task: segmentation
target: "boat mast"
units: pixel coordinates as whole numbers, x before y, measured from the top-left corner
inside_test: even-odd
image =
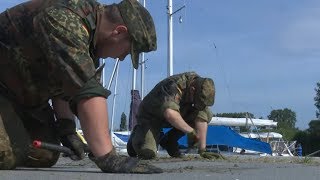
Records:
[[[110,130],[113,134],[114,130],[114,124],[115,110],[117,91],[118,80],[119,70],[119,62],[116,67],[116,75],[115,79],[114,94],[113,99],[112,114],[111,119],[111,123],[110,127],[111,126]]]
[[[172,0],[168,0],[168,8],[167,6],[168,12],[168,54],[167,71],[167,75],[168,77],[172,75],[173,75],[173,19],[172,14],[173,16]]]
[[[144,97],[144,90],[145,84],[144,85],[145,80],[144,82],[145,76],[145,53],[141,53],[141,101]],[[143,7],[146,7],[146,2],[147,1],[143,0]]]
[[[172,75],[173,75],[173,15],[181,10],[187,6],[185,5],[184,5],[175,11],[173,13],[173,9],[172,0],[168,0],[168,5],[167,7],[168,11],[167,15],[168,13],[168,54],[167,71],[167,75],[168,77]],[[182,21],[181,16],[179,20],[181,23]]]

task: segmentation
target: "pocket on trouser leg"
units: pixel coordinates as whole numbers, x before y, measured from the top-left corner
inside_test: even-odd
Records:
[[[39,116],[34,110],[32,115],[27,114],[23,117],[23,121],[26,129],[29,135],[31,140],[39,140],[43,142],[55,144],[60,145],[60,141],[59,141],[55,131],[54,122],[54,115],[52,110],[50,106],[45,106],[40,112]],[[31,167],[50,167],[56,164],[59,158],[60,154],[59,152],[55,152],[43,149],[37,149],[30,147],[27,155],[27,159],[24,164],[24,166]],[[38,117],[41,117],[41,121],[39,121]]]
[[[56,152],[43,149],[38,149],[31,147],[30,147],[27,155],[27,159],[24,164],[24,166],[31,167],[50,167],[54,165],[55,165],[59,158],[60,154],[59,152]],[[49,125],[41,124],[33,124],[31,129],[34,129],[29,131],[29,134],[32,140],[39,140],[43,142],[55,144],[60,145],[60,142],[56,136],[53,129]]]
[[[27,159],[24,164],[24,166],[29,167],[41,167],[45,168],[47,167],[51,167],[54,165],[55,165],[59,158],[60,154],[59,152],[54,152],[42,149],[40,149],[30,148],[29,152],[28,153]]]

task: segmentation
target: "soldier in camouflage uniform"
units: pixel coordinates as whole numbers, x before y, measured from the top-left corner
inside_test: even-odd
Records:
[[[98,80],[102,68],[98,68],[98,59],[110,57],[123,60],[130,52],[134,68],[138,67],[138,53],[156,50],[156,35],[153,21],[148,11],[135,0],[123,0],[119,4],[103,5],[93,0],[32,0],[13,7],[0,14],[0,169],[13,169],[18,166],[51,167],[56,163],[60,153],[30,148],[31,141],[35,139],[56,144],[62,144],[72,149],[75,154],[72,159],[84,159],[84,145],[76,134],[74,119],[74,115],[78,116],[85,137],[92,153],[90,157],[102,171],[114,173],[158,173],[163,170],[147,164],[143,164],[136,158],[118,156],[114,151],[108,131],[108,117],[106,100],[110,92],[104,89]],[[52,99],[52,108],[47,102]]]
[[[207,125],[210,121],[212,117],[212,113],[208,107],[214,105],[215,91],[213,79],[207,78],[203,78],[193,72],[188,72],[180,74],[174,75],[163,80],[156,85],[140,104],[137,116],[137,124],[134,128],[127,145],[128,154],[131,156],[137,156],[143,159],[151,159],[156,157],[157,148],[159,144],[165,149],[171,157],[181,157],[177,141],[187,133],[189,146],[192,146],[196,143],[198,143],[198,152],[202,157],[213,158],[214,154],[206,152],[206,143]],[[170,131],[160,138],[162,127],[173,127]]]

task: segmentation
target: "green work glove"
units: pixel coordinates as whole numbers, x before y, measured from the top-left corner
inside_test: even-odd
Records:
[[[192,131],[188,133],[187,132],[188,147],[188,148],[192,148],[194,145],[195,147],[195,145],[198,141],[198,139],[196,131],[193,129],[193,131]]]
[[[201,149],[203,150],[198,150],[198,154],[202,157],[208,159],[225,159],[225,157],[224,157],[219,153],[209,152],[205,149]]]
[[[85,149],[88,149],[87,145],[83,143],[79,136],[78,136],[76,132],[76,128],[74,120],[68,119],[58,119],[56,123],[56,130],[60,138],[60,142],[65,146],[71,149],[74,153],[74,155],[70,155],[69,157],[73,160],[80,160],[84,158],[85,156]]]
[[[94,157],[90,152],[89,157],[103,172],[110,173],[127,173],[146,174],[161,173],[164,171],[163,170],[148,163],[142,163],[139,159],[130,157],[122,156],[117,155],[114,149],[111,152],[103,156],[99,157]]]

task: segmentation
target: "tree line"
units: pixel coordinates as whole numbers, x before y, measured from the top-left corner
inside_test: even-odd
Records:
[[[316,85],[315,92],[316,94],[314,98],[316,110],[315,112],[316,118],[309,121],[309,128],[305,130],[300,130],[295,127],[297,121],[295,112],[288,108],[272,110],[267,118],[278,122],[277,128],[272,131],[282,134],[284,139],[290,141],[296,141],[302,145],[303,151],[303,155],[307,155],[312,153],[320,149],[320,81]],[[248,117],[255,118],[254,114],[245,112],[238,113],[219,113],[215,115],[219,117],[244,118]],[[263,132],[269,130],[259,129]],[[242,131],[249,130],[241,128]],[[315,156],[320,156],[320,154],[315,154]],[[262,117],[259,119],[263,119]]]

